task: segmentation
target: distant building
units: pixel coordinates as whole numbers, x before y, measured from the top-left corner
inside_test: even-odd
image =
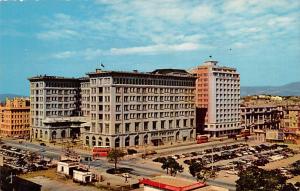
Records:
[[[284,116],[282,121],[282,125],[284,128],[299,129],[300,131],[300,105],[292,105],[288,106],[284,106],[283,108],[284,112],[283,114]]]
[[[0,105],[0,136],[11,137],[25,137],[23,138],[29,137],[30,133],[30,104],[29,99],[23,98],[16,98],[12,99],[6,99],[6,103],[4,105]]]
[[[300,144],[300,105],[289,105],[287,106],[283,106],[283,112],[284,110],[282,122],[281,124],[283,128],[283,131],[285,135],[285,141],[291,143]]]
[[[220,66],[217,65],[218,61],[206,61],[201,65],[195,68],[190,72],[194,73],[197,77],[196,86],[197,128],[197,133],[203,134],[207,133],[214,137],[224,136],[225,135],[238,133],[241,129],[240,118],[239,104],[240,100],[240,76],[237,72],[235,68],[232,68]]]
[[[262,131],[273,129],[280,129],[281,125],[282,113],[282,107],[278,106],[270,105],[243,105],[242,103],[241,110],[241,117],[242,121],[241,121],[243,128],[248,129],[249,129],[251,133],[252,133],[257,130],[264,130]]]

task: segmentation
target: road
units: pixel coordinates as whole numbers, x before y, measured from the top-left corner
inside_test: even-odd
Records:
[[[133,169],[132,174],[143,177],[152,178],[156,174],[165,174],[166,172],[159,167],[150,166],[143,162],[143,159],[130,159],[126,160],[119,161],[119,167],[129,168]],[[37,144],[27,142],[23,142],[21,145],[18,141],[14,140],[2,140],[6,144],[17,148],[29,150],[35,152],[39,152],[44,156],[48,158],[59,159],[62,153],[62,149],[54,147],[35,145]],[[87,161],[83,161],[84,164],[89,165],[93,168],[104,170],[106,170],[114,167],[114,164],[110,163],[106,160],[102,159],[103,160],[96,160],[88,162]],[[218,180],[210,180],[206,181],[210,184],[227,188],[231,190],[235,190],[235,186],[234,184]],[[188,149],[183,146],[182,153],[191,151],[189,149],[196,150],[194,149],[212,148],[212,145],[199,145],[199,146]],[[194,180],[196,179],[186,172],[176,175],[179,177]],[[165,149],[167,150],[162,150],[161,154],[175,153],[172,151],[171,153],[171,148]],[[92,156],[82,152],[77,152],[81,157]],[[219,145],[224,145],[225,142],[221,142],[213,145],[215,146]],[[176,149],[178,153],[180,153],[178,147]],[[44,152],[40,152],[42,149],[46,150]],[[228,144],[231,142],[226,142]]]

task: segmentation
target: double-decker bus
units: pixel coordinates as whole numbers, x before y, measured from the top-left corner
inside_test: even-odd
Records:
[[[197,135],[197,139],[195,140],[197,140],[197,144],[205,143],[208,142],[208,136],[206,135]]]
[[[92,150],[92,153],[93,159],[96,159],[100,157],[107,157],[108,154],[110,150],[110,147],[108,146],[94,146]]]
[[[241,136],[244,137],[250,136],[250,130],[248,129],[243,129],[241,132]]]

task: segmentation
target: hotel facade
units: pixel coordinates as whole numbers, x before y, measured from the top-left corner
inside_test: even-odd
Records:
[[[197,118],[197,133],[204,134],[210,134],[210,136],[215,137],[238,133],[242,128],[240,121],[240,76],[237,72],[235,68],[219,66],[217,61],[206,61],[201,65],[193,69],[191,72],[197,76],[196,87],[196,96]]]
[[[154,71],[149,73],[105,71],[97,69],[95,72],[88,73],[87,77],[76,79],[45,76],[41,76],[30,78],[31,90],[31,114],[32,138],[50,141],[65,138],[78,138],[79,134],[85,145],[90,146],[98,146],[121,147],[150,144],[159,145],[165,142],[186,141],[195,138],[196,133],[195,128],[195,77],[183,70],[163,69]]]

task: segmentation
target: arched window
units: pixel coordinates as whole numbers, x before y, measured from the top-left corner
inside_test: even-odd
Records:
[[[56,131],[53,131],[52,134],[52,139],[56,139]]]
[[[89,136],[86,136],[86,145],[89,145]]]
[[[179,130],[176,134],[175,140],[177,140],[175,141],[179,140]]]
[[[137,145],[139,145],[139,136],[137,135],[134,140],[134,144]]]
[[[109,138],[106,138],[106,146],[110,146],[110,142]]]
[[[125,138],[125,146],[129,146],[130,144],[130,137],[129,136]]]
[[[66,136],[66,132],[67,131],[63,130],[61,132],[61,138],[65,138]]]
[[[144,138],[144,144],[148,144],[148,135],[145,135]]]
[[[92,140],[92,146],[96,146],[96,139],[93,135]]]
[[[120,138],[116,138],[115,141],[115,147],[120,147]]]
[[[102,138],[100,136],[98,139],[98,146],[102,146],[103,144]]]

